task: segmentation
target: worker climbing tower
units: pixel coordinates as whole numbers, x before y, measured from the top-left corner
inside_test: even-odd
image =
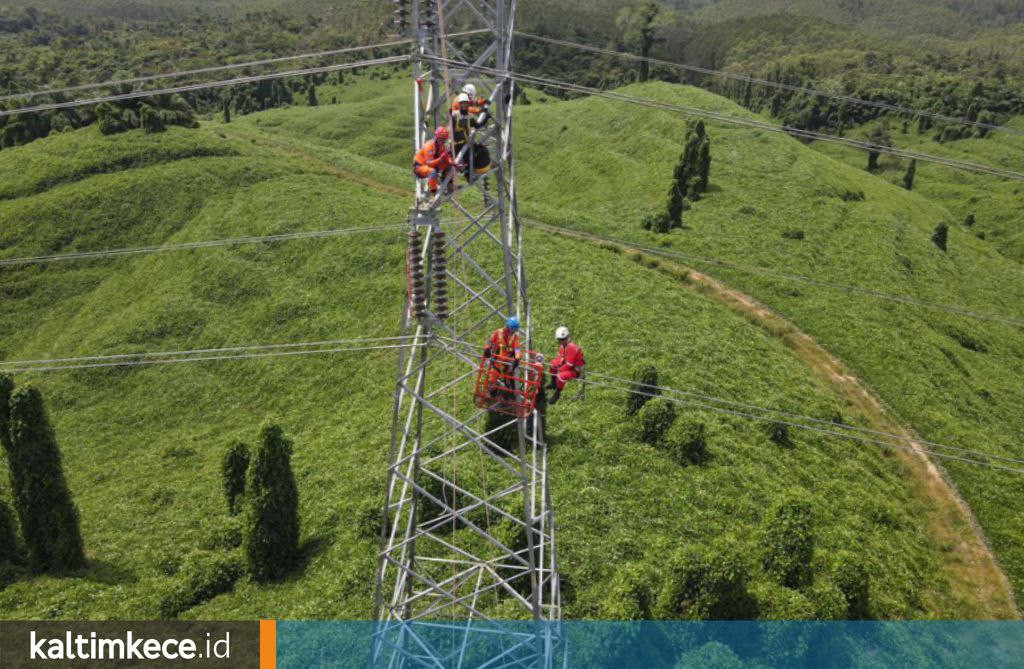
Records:
[[[398,31],[413,39],[414,148],[419,151],[440,126],[451,126],[452,100],[469,85],[475,117],[487,120],[465,136],[453,135],[451,170],[442,160],[430,178],[416,178],[416,201],[411,213],[407,262],[407,297],[402,329],[416,346],[403,350],[398,367],[376,599],[377,620],[372,659],[373,667],[552,667],[562,648],[561,603],[542,415],[533,409],[543,377],[543,359],[529,351],[531,312],[524,269],[523,237],[517,214],[513,149],[513,103],[517,95],[510,73],[516,0],[394,0]],[[480,360],[485,340],[512,315],[522,319],[523,360]]]

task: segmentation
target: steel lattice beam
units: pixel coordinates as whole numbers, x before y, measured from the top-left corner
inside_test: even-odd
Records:
[[[547,477],[547,455],[541,414],[495,420],[473,404],[476,358],[472,353],[507,316],[521,316],[524,346],[530,348],[530,312],[517,210],[512,138],[514,83],[509,76],[516,0],[399,0],[395,3],[414,44],[414,148],[418,150],[440,125],[447,125],[453,96],[468,82],[490,101],[491,122],[476,131],[460,159],[475,145],[486,146],[494,166],[486,178],[465,179],[457,173],[448,177],[435,195],[418,179],[410,226],[421,234],[420,260],[426,271],[423,317],[408,303],[403,316],[403,333],[420,335],[422,344],[400,354],[393,411],[392,434],[377,588],[373,667],[504,668],[551,668],[562,644],[561,609],[554,522]],[[438,270],[447,280],[451,313],[441,307],[434,278]],[[471,39],[449,39],[451,32],[483,29]],[[431,250],[442,235],[447,241],[441,261]],[[510,444],[500,436],[514,434]]]

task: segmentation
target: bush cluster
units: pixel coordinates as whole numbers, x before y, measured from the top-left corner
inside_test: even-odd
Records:
[[[647,366],[634,371],[631,390],[626,399],[626,408],[628,416],[635,416],[646,403],[655,396],[659,395],[660,391],[656,387],[659,383],[659,377],[657,369],[652,366]]]
[[[765,554],[763,564],[765,571],[774,576],[781,585],[792,588],[798,588],[810,584],[813,576],[812,563],[815,543],[813,509],[810,502],[800,497],[794,496],[781,502],[772,509],[762,541]]]
[[[757,617],[758,608],[756,600],[749,591],[751,572],[748,564],[744,561],[741,550],[732,546],[724,546],[710,552],[692,548],[681,551],[672,557],[667,565],[665,581],[657,600],[656,617],[660,619],[715,620],[750,620]]]
[[[642,407],[637,415],[638,423],[638,435],[640,440],[652,446],[660,445],[665,435],[676,419],[675,404],[665,399],[658,398],[647,403]]]
[[[700,464],[706,462],[709,457],[707,446],[707,431],[704,423],[693,421],[677,421],[668,431],[663,440],[661,446],[677,464],[683,465]]]
[[[190,554],[184,561],[178,573],[178,578],[171,590],[162,597],[159,603],[159,615],[164,618],[172,618],[191,608],[220,594],[230,591],[244,572],[244,568],[237,554],[228,554],[213,552],[197,551]]]

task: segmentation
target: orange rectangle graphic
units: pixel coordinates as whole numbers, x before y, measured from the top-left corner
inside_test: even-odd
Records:
[[[260,669],[276,669],[276,620],[260,620]]]

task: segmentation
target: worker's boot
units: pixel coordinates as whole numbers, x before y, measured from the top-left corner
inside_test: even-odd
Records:
[[[559,400],[561,396],[561,390],[556,389],[553,394],[548,401],[548,404],[552,406],[556,404]]]

